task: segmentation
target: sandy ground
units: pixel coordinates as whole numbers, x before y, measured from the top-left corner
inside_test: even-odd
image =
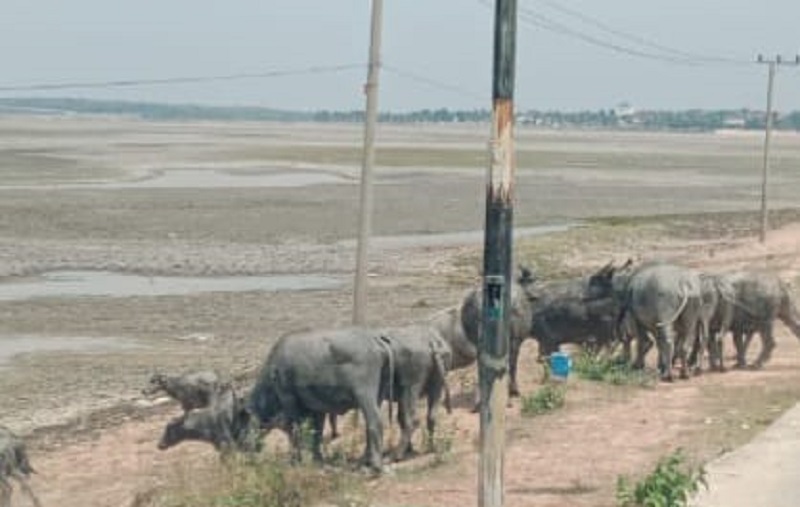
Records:
[[[506,477],[507,506],[591,506],[612,505],[614,482],[618,474],[639,474],[652,464],[655,458],[683,445],[695,456],[707,458],[729,449],[730,442],[743,441],[798,399],[796,389],[787,394],[781,393],[782,385],[800,382],[800,344],[781,325],[774,360],[762,371],[732,371],[723,375],[709,374],[671,385],[661,384],[654,389],[605,388],[585,383],[572,384],[565,410],[531,420],[520,416],[518,399],[508,410]],[[188,443],[168,452],[158,452],[154,445],[165,422],[177,412],[173,405],[152,409],[149,414],[121,415],[102,421],[96,429],[72,433],[72,443],[56,436],[38,439],[40,447],[32,456],[41,474],[32,481],[46,504],[93,506],[127,505],[138,494],[142,495],[170,480],[180,480],[181,463],[212,463],[215,458],[209,446]],[[431,469],[422,464],[419,471],[406,471],[370,484],[369,488],[379,498],[374,505],[454,506],[475,503],[478,429],[477,416],[468,412],[469,389],[462,391],[459,382],[453,382],[458,406],[452,415],[442,415],[442,430],[452,437],[454,448],[446,463]],[[720,267],[758,263],[765,251],[775,254],[797,251],[800,226],[793,226],[775,233],[766,247],[740,246],[723,252],[732,262],[714,265]],[[751,396],[741,395],[745,404],[754,396],[771,399],[754,415],[751,407],[731,402],[727,390],[753,391]],[[538,385],[538,368],[523,367],[523,392],[531,392]],[[527,346],[522,365],[533,365],[534,345]],[[788,271],[800,267],[797,257]]]
[[[208,448],[189,445],[158,454],[154,444],[175,406],[151,406],[138,393],[152,371],[213,367],[228,375],[247,378],[278,335],[298,326],[338,325],[349,321],[357,195],[357,164],[302,159],[303,146],[359,147],[358,127],[245,124],[161,124],[126,120],[0,118],[0,212],[0,283],[16,283],[53,270],[103,270],[133,274],[206,277],[227,275],[312,274],[343,277],[343,287],[338,290],[213,292],[177,296],[63,297],[0,301],[0,350],[22,337],[66,344],[48,352],[19,354],[0,366],[1,421],[29,438],[35,465],[41,472],[33,482],[46,504],[93,506],[127,505],[137,492],[147,491],[172,476],[181,460],[214,460]],[[711,375],[655,389],[612,392],[576,382],[565,411],[533,420],[520,418],[518,404],[510,408],[507,459],[509,505],[610,505],[617,473],[638,473],[662,453],[683,441],[705,458],[752,434],[758,423],[738,421],[754,410],[708,402],[755,391],[773,394],[774,407],[755,405],[774,418],[793,394],[781,387],[800,378],[800,346],[781,329],[775,358],[764,371]],[[516,225],[525,226],[604,216],[753,209],[759,183],[740,168],[757,159],[759,139],[733,136],[612,133],[548,133],[520,130],[520,149],[547,154],[548,167],[520,168]],[[375,240],[371,251],[369,316],[376,323],[408,323],[458,301],[473,275],[480,241],[424,245],[413,238],[397,242]],[[483,222],[483,168],[437,167],[413,160],[379,168],[374,229],[377,235],[426,234],[480,229]],[[799,229],[792,224],[772,234],[766,247],[711,218],[706,231],[688,239],[680,235],[580,244],[558,261],[587,271],[615,257],[664,255],[711,269],[764,265],[779,269],[787,279],[796,278]],[[451,461],[434,469],[384,479],[370,486],[390,505],[451,505],[474,501],[477,419],[462,406],[443,423],[456,445]],[[386,145],[399,149],[483,150],[487,130],[481,126],[386,127],[382,132]],[[204,182],[139,188],[129,181],[154,181],[176,169],[281,175],[289,171],[322,171],[342,179],[336,183],[275,188],[261,182],[214,185],[214,176],[196,176]],[[800,183],[794,164],[800,156],[800,139],[776,136],[775,205],[795,205]],[[105,340],[109,348],[64,351],[81,336]],[[270,148],[284,154],[287,146],[298,147],[300,161],[270,158]],[[524,391],[535,389],[538,370],[523,367]],[[629,168],[627,161],[652,154],[654,167]],[[527,346],[523,364],[533,364],[534,345]],[[592,156],[605,162],[586,167]],[[702,418],[692,411],[704,406]]]

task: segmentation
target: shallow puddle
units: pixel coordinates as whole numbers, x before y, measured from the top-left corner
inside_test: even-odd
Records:
[[[88,296],[103,297],[163,296],[186,295],[207,292],[277,291],[320,290],[338,289],[344,282],[335,278],[311,275],[240,276],[220,277],[191,277],[147,276],[99,271],[54,271],[35,277],[0,282],[0,300],[8,301],[47,297],[83,297]]]
[[[297,170],[268,172],[240,171],[233,173],[214,170],[169,170],[156,177],[135,182],[125,183],[110,182],[101,186],[105,188],[199,188],[272,187],[276,188],[285,187],[299,187],[323,184],[331,184],[350,183],[351,181],[335,174],[324,172],[316,172]]]
[[[300,187],[327,184],[351,184],[356,181],[334,173],[319,171],[310,171],[298,169],[252,170],[239,170],[232,172],[210,169],[175,169],[161,172],[152,176],[137,180],[121,181],[79,182],[73,183],[30,185],[12,185],[0,186],[0,190],[28,190],[56,188],[61,189],[126,189],[149,188],[249,188],[257,187],[274,188]]]

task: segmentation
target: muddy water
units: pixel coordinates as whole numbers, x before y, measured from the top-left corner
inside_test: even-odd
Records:
[[[390,236],[377,236],[371,239],[369,243],[386,248],[410,248],[440,246],[444,247],[484,242],[484,230],[476,230],[447,233],[415,234]],[[518,227],[514,229],[514,238],[517,239],[548,234],[558,232],[562,232],[581,225],[577,223],[567,223],[530,227]],[[349,239],[340,242],[341,246],[353,247],[357,244],[355,239]]]
[[[54,271],[35,277],[0,282],[0,301],[22,300],[45,297],[115,297],[188,295],[205,292],[274,291],[301,290],[323,290],[338,289],[343,285],[343,281],[336,278],[310,275],[203,277],[190,277],[146,276],[99,271]]]
[[[72,352],[90,352],[124,350],[138,347],[138,345],[124,339],[116,338],[70,337],[35,336],[0,336],[0,369],[8,365],[18,354],[61,351]]]

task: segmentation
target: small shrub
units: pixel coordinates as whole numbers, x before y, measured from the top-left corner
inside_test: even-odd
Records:
[[[693,469],[685,464],[685,458],[680,448],[677,451],[659,460],[654,470],[642,480],[632,486],[625,476],[618,477],[616,497],[619,507],[685,507],[688,503],[690,496],[698,491],[701,485],[707,488],[706,472],[703,466]]]
[[[323,501],[338,505],[343,503],[345,497],[355,498],[358,488],[355,479],[343,471],[328,471],[312,465],[291,466],[274,458],[260,457],[254,460],[234,460],[226,465],[219,464],[219,470],[215,470],[202,481],[191,481],[186,484],[167,488],[157,505],[167,507],[303,507]],[[191,476],[201,475],[196,470]],[[347,504],[354,503],[348,499]]]
[[[523,397],[521,408],[522,415],[530,417],[539,415],[550,412],[564,406],[566,396],[564,387],[559,385],[546,384],[531,395]]]
[[[627,362],[620,358],[604,357],[598,354],[584,351],[575,358],[573,369],[574,373],[580,378],[591,381],[604,382],[614,385],[631,385],[643,387],[651,387],[657,383],[657,377],[653,371],[635,369]]]

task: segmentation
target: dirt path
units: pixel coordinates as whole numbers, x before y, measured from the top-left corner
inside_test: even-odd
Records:
[[[800,385],[800,343],[779,325],[775,357],[762,372],[733,371],[724,375],[710,374],[684,382],[658,385],[655,389],[616,388],[572,380],[565,410],[532,419],[519,416],[519,399],[508,410],[506,469],[507,506],[612,506],[614,484],[618,474],[640,474],[658,457],[678,446],[686,446],[694,457],[705,460],[723,451],[732,443],[742,443],[797,400],[797,389],[791,386]],[[217,459],[208,445],[185,444],[167,452],[157,452],[155,445],[165,422],[177,412],[176,407],[164,407],[142,420],[126,420],[54,448],[42,444],[32,452],[32,460],[40,473],[31,482],[45,504],[67,507],[131,506],[137,494],[144,494],[167,481],[182,481],[180,462],[212,463]],[[442,429],[452,440],[454,448],[446,463],[437,467],[399,473],[371,484],[382,505],[454,506],[475,503],[478,421],[463,402],[451,416],[442,416]],[[696,265],[725,268],[769,262],[786,276],[795,276],[800,266],[800,223],[772,233],[765,247],[736,242],[708,258],[707,252],[695,257]],[[523,367],[533,363],[535,345],[527,345],[522,355],[522,392],[530,392],[537,387],[538,369]],[[457,398],[465,402],[470,397],[465,394]]]

